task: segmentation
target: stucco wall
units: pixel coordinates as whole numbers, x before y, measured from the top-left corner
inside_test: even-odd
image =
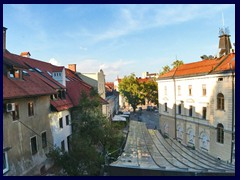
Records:
[[[3,115],[4,120],[3,123],[3,137],[4,141],[3,144],[3,148],[10,147],[10,150],[7,151],[9,167],[11,169],[4,175],[22,175],[26,173],[32,169],[46,160],[45,154],[51,146],[53,139],[51,133],[50,125],[48,115],[50,108],[50,96],[41,96],[43,97],[30,98],[18,99],[10,101],[4,101],[4,104],[11,102],[18,103],[19,107],[19,115],[20,119],[13,122],[12,113],[8,113],[4,112]],[[34,155],[32,155],[31,150],[30,137],[37,136],[37,146],[38,152]],[[46,130],[48,144],[46,148],[42,149],[42,139],[39,135]],[[34,116],[28,117],[28,104],[31,100],[34,104]],[[22,123],[18,122],[21,121]]]

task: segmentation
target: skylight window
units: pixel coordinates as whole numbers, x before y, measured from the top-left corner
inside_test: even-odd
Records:
[[[34,69],[30,68],[29,71],[34,72]]]
[[[42,72],[39,68],[35,68],[38,72],[42,73]]]
[[[24,70],[22,71],[24,75],[29,75],[27,71]]]
[[[52,75],[48,70],[47,72],[51,77]]]

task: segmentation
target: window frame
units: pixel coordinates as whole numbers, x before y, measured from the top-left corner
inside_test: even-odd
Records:
[[[168,111],[167,104],[168,103],[164,103],[164,111],[167,112],[168,112],[167,109]]]
[[[61,118],[63,117],[59,118],[59,128],[62,129],[63,127],[63,118]]]
[[[66,126],[70,125],[70,118],[69,117],[71,116],[67,115],[65,116]]]
[[[178,114],[181,115],[182,111],[182,104],[178,104]]]
[[[38,151],[38,145],[37,145],[37,136],[33,136],[30,138],[30,147],[31,147],[31,153],[33,155],[37,154]],[[32,139],[34,139],[35,138],[35,146],[37,146],[35,147],[35,150],[33,149],[33,146],[32,146],[33,145]],[[33,150],[34,150],[34,151]]]
[[[192,96],[192,85],[190,85],[188,86],[189,96]]]
[[[224,110],[225,106],[224,108],[224,102],[225,104],[224,100],[225,102],[224,95],[222,93],[218,93],[217,96],[217,110]]]
[[[34,116],[34,103],[31,101],[32,102],[28,102],[28,115],[29,117]],[[32,103],[32,107],[31,105]]]
[[[65,141],[63,139],[61,142],[61,151],[64,152],[65,152]]]
[[[15,103],[15,111],[12,112],[12,115],[13,121],[19,120],[20,119],[19,112],[19,104],[17,103]]]
[[[207,93],[206,84],[202,84],[202,96],[207,96]]]
[[[207,107],[202,107],[202,119],[207,119]]]
[[[223,124],[219,123],[218,125],[217,123],[217,143],[224,144],[224,128]]]
[[[3,174],[7,173],[9,170],[8,156],[7,151],[3,151]],[[5,164],[5,169],[4,167]]]
[[[42,147],[42,148],[46,148],[47,146],[47,132],[45,131],[41,133]],[[45,137],[42,136],[45,134]]]
[[[189,107],[189,116],[192,117],[193,117],[193,106],[191,104]]]

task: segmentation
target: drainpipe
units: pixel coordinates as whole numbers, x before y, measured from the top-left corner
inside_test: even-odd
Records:
[[[176,109],[176,87],[175,74],[178,68],[179,67],[177,67],[173,75],[174,89],[174,121],[175,125],[174,123],[175,129],[175,139],[177,139],[177,124]]]
[[[235,105],[234,97],[235,93],[234,88],[234,72],[232,68],[232,64],[231,63],[229,64],[232,71],[232,135],[231,150],[231,157],[230,161],[232,164],[233,158],[233,149],[235,138],[234,128],[235,124],[234,121]]]

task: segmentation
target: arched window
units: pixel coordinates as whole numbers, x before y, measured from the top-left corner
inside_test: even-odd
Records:
[[[218,143],[222,143],[223,145],[224,141],[224,126],[222,124],[218,124],[217,127],[217,141]]]
[[[220,92],[217,96],[217,109],[220,110],[224,110],[224,95],[221,93]]]

